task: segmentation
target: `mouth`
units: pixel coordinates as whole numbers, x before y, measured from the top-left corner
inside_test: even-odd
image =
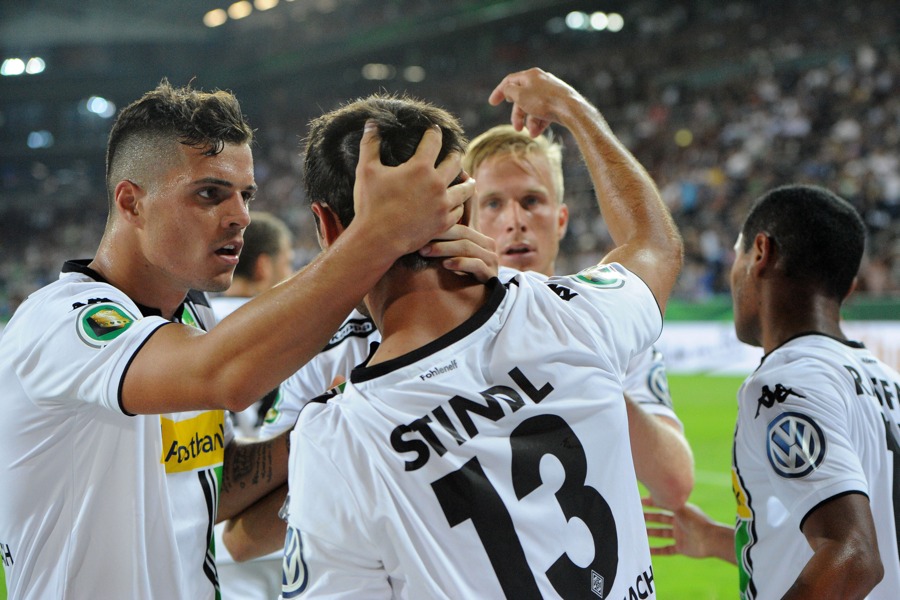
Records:
[[[239,258],[242,247],[242,242],[233,242],[224,245],[217,249],[214,253],[230,262],[236,264]]]
[[[517,256],[527,254],[533,251],[530,246],[526,244],[517,244],[508,247],[504,250],[503,254],[506,256]]]

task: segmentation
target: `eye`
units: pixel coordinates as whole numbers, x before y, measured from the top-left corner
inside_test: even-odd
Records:
[[[208,200],[213,201],[217,201],[220,197],[220,193],[218,187],[206,187],[198,190],[197,194],[202,198]]]
[[[245,204],[249,204],[255,199],[256,195],[255,191],[245,191],[241,193],[241,194]]]
[[[495,198],[489,198],[482,201],[480,205],[483,209],[494,210],[499,210],[501,206],[500,200]]]

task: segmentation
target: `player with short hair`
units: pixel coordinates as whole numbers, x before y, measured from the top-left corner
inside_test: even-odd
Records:
[[[447,186],[460,171],[457,156],[438,163],[439,132],[428,132],[411,160],[397,168],[385,168],[376,157],[364,155],[352,193],[358,217],[343,237],[298,274],[242,306],[207,333],[213,322],[203,298],[190,290],[222,291],[230,285],[249,219],[248,206],[256,191],[250,145],[252,133],[233,94],[173,87],[165,81],[120,112],[110,134],[107,159],[108,222],[94,259],[66,263],[59,280],[35,292],[20,306],[0,337],[0,382],[7,411],[17,417],[0,422],[0,540],[9,594],[13,598],[214,598],[218,592],[211,540],[214,519],[227,517],[279,486],[286,477],[287,446],[282,438],[225,454],[230,437],[221,410],[243,410],[314,356],[367,291],[399,257],[427,245],[430,255],[440,255],[448,244],[464,265],[485,279],[495,273],[492,253],[476,245],[484,237],[456,225],[473,185]]]
[[[735,527],[712,522],[694,505],[672,514],[650,515],[666,527],[650,527],[651,534],[674,539],[676,543],[654,550],[658,553],[717,557],[737,563],[740,573],[740,594],[743,599],[806,598],[886,600],[896,598],[900,585],[900,560],[897,525],[900,442],[900,374],[875,357],[862,344],[847,339],[840,326],[840,307],[853,288],[865,247],[865,226],[851,204],[824,188],[791,184],[765,193],[751,208],[737,241],[731,275],[735,328],[739,339],[766,351],[762,363],[739,389],[733,458],[733,488],[739,505]]]
[[[513,125],[498,125],[477,136],[469,145],[462,165],[477,181],[475,201],[472,206],[472,226],[496,240],[501,264],[501,280],[513,276],[506,270],[530,271],[549,276],[554,274],[560,243],[567,229],[569,214],[565,203],[561,145],[544,134],[532,137],[528,131],[518,130]],[[638,480],[644,484],[657,504],[674,511],[686,502],[693,487],[693,456],[674,408],[668,386],[663,355],[655,348],[650,348],[635,357],[629,364],[624,381],[632,451]],[[545,101],[549,108],[558,114],[560,125],[567,126],[575,120],[575,111],[585,111],[585,118],[591,118],[594,110],[576,91],[560,80],[546,76],[547,90]],[[599,153],[592,139],[582,137],[582,154],[586,159],[592,178],[596,173],[596,157]]]
[[[648,347],[660,332],[662,308],[679,271],[682,249],[678,233],[651,179],[599,118],[578,123],[577,131],[602,138],[610,159],[602,205],[619,246],[602,263],[573,276],[544,279],[521,273],[505,284],[495,279],[484,286],[415,258],[398,262],[366,297],[366,304],[384,339],[365,364],[353,370],[343,392],[306,405],[293,432],[283,597],[328,595],[332,597],[570,597],[578,595],[655,597],[652,570],[630,453],[621,378],[635,350]],[[333,244],[353,222],[348,193],[356,167],[355,141],[375,123],[379,136],[371,142],[387,164],[402,163],[423,132],[439,122],[447,154],[462,150],[462,131],[454,118],[433,106],[409,99],[374,96],[348,105],[313,121],[306,152],[307,188],[325,245]],[[540,111],[543,88],[535,69],[507,76],[492,94],[492,101],[511,100],[514,118],[526,121],[553,119]]]

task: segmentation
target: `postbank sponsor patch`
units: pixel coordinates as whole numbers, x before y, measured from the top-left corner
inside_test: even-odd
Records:
[[[597,265],[583,270],[574,276],[575,279],[598,287],[611,288],[621,288],[625,283],[625,275],[610,265]]]
[[[163,449],[161,459],[168,473],[183,472],[206,468],[217,467],[224,462],[224,412],[217,410],[204,412],[194,417],[182,420],[175,420],[167,416],[160,416]]]
[[[77,317],[77,332],[80,339],[89,346],[99,348],[104,346],[117,337],[126,330],[135,322],[135,318],[121,306],[113,303],[102,303],[84,306]]]

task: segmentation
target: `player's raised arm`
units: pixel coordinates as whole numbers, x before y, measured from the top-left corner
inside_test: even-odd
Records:
[[[602,262],[619,262],[640,276],[649,286],[663,310],[681,267],[683,247],[679,233],[650,176],[636,159],[615,136],[600,112],[572,87],[554,76],[536,68],[507,75],[493,91],[489,100],[494,106],[504,101],[513,103],[511,122],[518,129],[526,128],[532,136],[540,134],[551,123],[556,122],[570,130],[586,163],[595,186],[602,215],[617,247],[604,258]]]
[[[471,194],[474,183],[466,182],[447,188],[460,171],[459,156],[450,156],[435,168],[435,161],[441,146],[441,132],[436,128],[426,131],[413,158],[396,168],[380,164],[377,130],[367,129],[362,138],[354,192],[357,216],[338,241],[298,274],[245,304],[207,333],[179,325],[162,326],[136,355],[126,373],[121,398],[124,409],[131,413],[158,413],[207,408],[242,410],[283,381],[318,352],[354,307],[400,256],[414,252],[457,222],[463,213],[462,204]]]

